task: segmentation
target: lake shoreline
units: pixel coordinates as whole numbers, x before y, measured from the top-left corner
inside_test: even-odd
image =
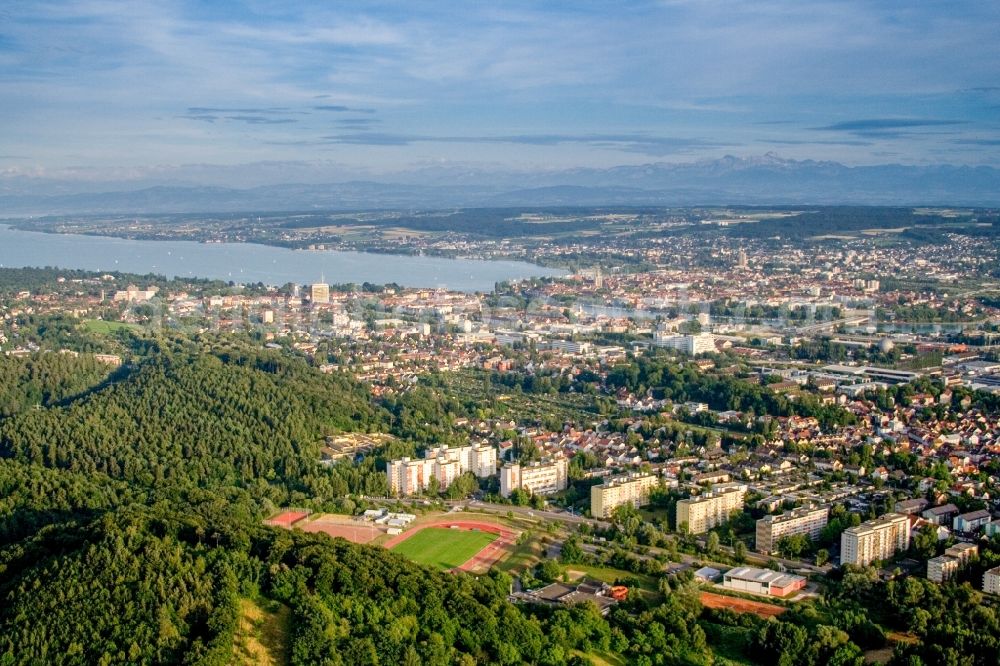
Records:
[[[559,270],[567,274],[572,273],[572,266],[567,263],[511,255],[489,256],[466,254],[433,248],[416,250],[403,246],[389,250],[383,248],[360,245],[356,246],[327,248],[320,250],[308,247],[315,244],[329,245],[329,242],[311,243],[307,241],[299,242],[285,242],[269,239],[240,240],[236,239],[219,240],[206,238],[191,234],[178,234],[164,235],[140,233],[136,234],[125,233],[113,229],[102,232],[89,230],[67,231],[43,227],[39,228],[27,223],[23,218],[0,219],[0,227],[5,226],[22,231],[63,236],[80,236],[122,239],[140,241],[177,241],[194,242],[211,245],[218,244],[251,244],[293,250],[316,252],[355,252],[379,255],[404,256],[421,256],[476,261],[505,261],[531,264],[546,269]]]
[[[25,229],[20,226],[0,223],[0,266],[11,267],[45,266],[98,271],[120,271],[141,274],[154,273],[174,277],[218,279],[246,284],[260,282],[276,286],[288,283],[307,284],[321,280],[342,284],[395,284],[414,288],[440,288],[468,292],[489,292],[499,282],[537,277],[558,277],[566,274],[565,270],[514,260],[448,257],[401,253],[368,252],[356,250],[294,248],[256,242],[206,242],[197,240],[133,238],[92,233],[67,233],[58,231]]]

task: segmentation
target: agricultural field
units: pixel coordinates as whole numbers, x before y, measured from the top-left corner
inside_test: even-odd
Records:
[[[426,564],[443,569],[453,569],[462,565],[498,538],[497,534],[480,531],[432,527],[428,527],[415,533],[393,547],[392,551],[420,564]]]

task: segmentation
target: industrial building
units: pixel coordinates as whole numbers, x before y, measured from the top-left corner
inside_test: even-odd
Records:
[[[723,588],[760,595],[784,597],[803,588],[806,583],[806,578],[802,576],[782,573],[767,569],[760,569],[749,567],[738,567],[726,572],[723,577]]]

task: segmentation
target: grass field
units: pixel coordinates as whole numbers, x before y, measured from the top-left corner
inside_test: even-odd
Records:
[[[234,654],[230,663],[235,665],[282,666],[288,663],[290,655],[289,648],[290,625],[292,612],[289,607],[274,601],[242,599],[240,603],[240,618],[234,638]]]
[[[82,326],[87,330],[91,332],[104,335],[111,334],[124,329],[137,330],[141,329],[138,325],[122,322],[89,319],[82,322]]]
[[[625,666],[626,662],[618,656],[605,653],[585,653],[579,650],[573,650],[572,654],[584,659],[594,666]]]
[[[417,532],[391,549],[392,551],[420,564],[427,564],[445,569],[458,567],[496,539],[498,535],[479,531],[430,527]]]

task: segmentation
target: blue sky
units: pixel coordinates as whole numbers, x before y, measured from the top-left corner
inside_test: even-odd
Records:
[[[657,2],[255,2],[112,1],[42,2],[8,0],[0,10],[0,174],[108,178],[195,174],[201,165],[228,165],[237,178],[242,164],[292,165],[297,178],[311,169],[328,177],[381,174],[435,164],[523,170],[689,161],[772,152],[794,159],[836,160],[847,164],[1000,164],[1000,1],[944,1],[664,0]]]

